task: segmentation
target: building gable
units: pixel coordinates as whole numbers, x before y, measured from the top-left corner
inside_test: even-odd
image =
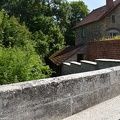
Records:
[[[92,11],[91,13],[78,24],[74,27],[76,32],[75,31],[76,35],[76,39],[75,43],[76,45],[81,44],[86,44],[91,41],[94,41],[99,40],[103,38],[113,37],[120,34],[120,14],[119,16],[120,12],[120,0],[116,0],[118,1],[113,2],[113,7],[108,9],[108,7],[106,6],[104,6]],[[83,34],[83,32],[84,33],[84,37]],[[108,6],[110,6],[109,4]],[[84,28],[84,32],[83,31]]]

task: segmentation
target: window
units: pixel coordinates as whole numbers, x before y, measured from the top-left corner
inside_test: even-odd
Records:
[[[112,20],[112,23],[115,23],[116,22],[115,17],[115,15],[113,15],[111,16]]]
[[[115,30],[110,30],[108,31],[109,37],[111,37],[112,38],[118,35],[119,35],[119,31]]]
[[[82,37],[85,37],[85,28],[83,26],[82,31]]]
[[[80,60],[84,60],[84,54],[77,54],[77,62],[80,62]]]

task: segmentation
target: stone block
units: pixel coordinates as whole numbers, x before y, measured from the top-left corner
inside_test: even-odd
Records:
[[[111,89],[111,94],[112,98],[117,96],[120,95],[120,82],[119,82],[117,83],[116,83],[110,87]]]
[[[88,77],[84,77],[83,79],[82,92],[87,92],[95,90],[94,89],[94,79],[96,79],[96,76],[86,76]]]
[[[93,80],[94,82],[94,88],[96,89],[108,86],[110,85],[110,73],[108,72],[104,73],[103,73],[95,76]]]
[[[33,117],[34,115],[34,120],[60,120],[71,115],[71,100],[69,99],[64,99],[66,100],[62,100],[54,102],[53,103],[47,104],[43,106],[39,106],[39,105],[35,107],[34,108],[35,113],[34,113]],[[26,118],[25,120],[27,120]]]
[[[111,85],[116,84],[114,83],[120,82],[120,67],[118,66],[119,67],[110,68],[111,70],[110,77],[110,81]]]
[[[74,95],[80,94],[82,90],[83,79],[81,77],[79,78],[74,79],[74,76],[76,75],[71,75],[61,78],[66,80],[61,80],[61,82],[57,83],[52,83],[52,86],[56,87],[55,86],[57,87],[55,88],[56,90],[54,93],[54,100],[59,99],[61,99],[73,96]]]
[[[97,104],[98,103],[97,99],[98,101],[97,96],[98,98],[97,93],[98,92],[94,91],[93,92],[82,94],[84,95],[80,95],[73,97],[72,110],[72,114],[74,114],[86,109],[92,106]]]
[[[96,92],[98,92],[97,98],[98,96],[98,103],[102,102],[111,98],[112,98],[111,89],[111,87],[110,86],[100,89]]]

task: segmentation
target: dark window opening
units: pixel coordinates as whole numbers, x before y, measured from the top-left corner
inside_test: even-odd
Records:
[[[115,15],[112,15],[112,23],[115,23]]]
[[[82,37],[85,37],[85,28],[83,26],[82,31]]]
[[[113,37],[117,36],[117,33],[113,33]]]
[[[116,37],[118,34],[119,33],[110,33],[110,38]]]
[[[84,54],[77,54],[77,62],[80,62],[80,60],[84,60]]]

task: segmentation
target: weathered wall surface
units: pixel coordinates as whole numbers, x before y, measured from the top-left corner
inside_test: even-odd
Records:
[[[102,25],[104,26],[100,26],[103,28],[102,32],[102,36],[105,37],[109,36],[108,35],[108,31],[114,29],[114,30],[118,30],[120,33],[120,6],[118,7],[113,11],[112,12],[111,14],[110,14],[106,17],[105,18],[102,22],[103,24]],[[115,15],[115,23],[112,23],[112,19],[111,15]]]
[[[104,59],[120,59],[120,40],[107,40],[105,41],[101,41],[91,42],[88,44],[86,57],[87,60],[92,60],[90,61],[97,59],[103,58]]]
[[[77,54],[85,54],[86,53],[87,45],[85,45],[81,47],[80,48],[75,54],[71,56],[66,60],[65,61],[65,62],[76,61],[77,61]]]
[[[81,44],[85,44],[91,41],[100,40],[101,37],[102,39],[102,34],[103,28],[100,26],[103,26],[103,23],[101,22],[94,22],[96,23],[88,24],[86,25],[82,27],[82,26],[76,29],[75,30],[76,36],[75,45]],[[85,36],[83,38],[82,35],[82,31],[83,27],[85,31],[83,32],[85,32]]]
[[[116,96],[120,94],[120,68],[119,66],[117,67],[90,72],[75,74],[47,79],[35,81],[32,81],[7,85],[0,86],[0,120],[61,120],[61,119],[81,111],[87,108],[106,100]]]

